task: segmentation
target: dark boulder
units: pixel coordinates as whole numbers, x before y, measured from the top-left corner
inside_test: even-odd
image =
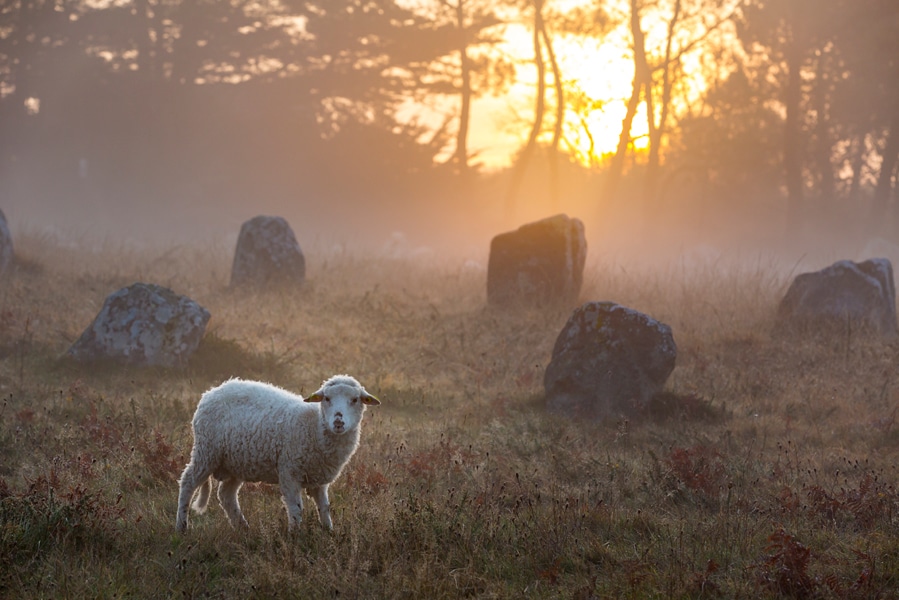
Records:
[[[677,350],[670,327],[632,309],[610,302],[588,302],[574,311],[556,340],[551,361],[545,372],[544,385],[548,410],[571,417],[601,420],[611,417],[632,416],[644,409],[654,395],[661,391],[675,365]]]
[[[242,226],[239,234],[232,267],[230,286],[247,286],[265,287],[275,285],[299,285],[305,281],[305,259],[294,233],[285,219],[281,217],[265,216],[258,216],[245,222]]]
[[[887,336],[897,336],[897,322],[895,288],[892,265],[888,259],[878,258],[862,262],[840,261],[822,270],[798,275],[793,281],[779,305],[777,314],[778,326],[805,331],[845,331],[847,327],[875,332]]]
[[[80,362],[98,362],[111,361],[137,366],[154,366],[171,367],[184,365],[197,348],[204,334],[210,315],[207,310],[189,298],[179,295],[164,287],[151,284],[137,283],[121,289],[107,297],[97,317],[68,351],[68,355]]]
[[[517,306],[540,307],[553,304],[571,305],[577,302],[583,279],[583,273],[586,256],[586,244],[583,225],[580,220],[561,215],[556,216],[522,226],[518,230],[497,235],[491,242],[487,273],[487,292],[488,304],[501,307],[513,307]]]

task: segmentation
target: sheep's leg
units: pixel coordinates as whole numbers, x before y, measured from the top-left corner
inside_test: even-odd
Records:
[[[302,512],[303,506],[301,490],[301,486],[291,477],[282,472],[279,477],[279,481],[280,489],[287,512],[288,516],[288,528],[292,529],[300,524],[302,520]]]
[[[197,491],[194,501],[191,505],[192,509],[199,514],[202,514],[206,511],[211,490],[212,484],[211,478],[207,478],[200,485]]]
[[[313,498],[318,508],[321,525],[329,530],[333,529],[330,513],[328,496],[327,492],[328,488],[328,483],[322,486],[306,488],[307,493]]]
[[[233,477],[224,480],[219,483],[218,492],[218,496],[220,504],[225,511],[233,527],[248,527],[248,524],[240,508],[238,500],[238,492],[244,481]]]
[[[186,531],[188,524],[188,507],[195,491],[198,485],[207,481],[211,474],[210,470],[197,466],[197,463],[191,461],[185,468],[180,479],[180,486],[177,515],[176,520],[176,530],[182,532]]]

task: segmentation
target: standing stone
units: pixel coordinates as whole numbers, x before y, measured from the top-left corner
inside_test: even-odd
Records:
[[[210,315],[206,309],[187,297],[178,295],[164,287],[151,284],[137,283],[121,289],[107,297],[97,317],[68,351],[68,355],[81,362],[112,361],[138,366],[155,366],[172,367],[185,364],[198,346],[204,334]]]
[[[632,309],[610,302],[588,302],[574,311],[556,340],[551,361],[545,372],[544,381],[548,410],[569,416],[601,420],[608,417],[633,416],[646,406],[652,397],[661,390],[675,365],[677,350],[670,327]]]
[[[264,286],[280,284],[303,284],[305,277],[305,259],[294,233],[285,219],[281,217],[257,216],[242,224],[233,261],[230,283],[232,287],[245,285]]]
[[[488,304],[495,306],[524,306],[539,307],[551,304],[572,304],[576,302],[581,288],[586,257],[586,245],[583,223],[561,214],[546,219],[522,226],[518,230],[497,235],[491,242],[487,273],[487,290]]]
[[[4,213],[0,209],[0,276],[5,275],[12,267],[14,260],[14,250],[11,235],[6,218]]]
[[[839,261],[820,271],[801,274],[795,278],[778,307],[778,322],[783,325],[809,330],[845,331],[847,327],[869,330],[888,336],[897,336],[897,321],[895,287],[892,267],[889,259],[877,258],[858,263],[847,260]]]

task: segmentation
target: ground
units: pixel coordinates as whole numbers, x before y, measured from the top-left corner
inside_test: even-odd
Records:
[[[448,258],[373,259],[307,248],[307,285],[257,294],[227,289],[232,249],[212,245],[136,251],[110,243],[92,250],[67,247],[34,235],[17,241],[18,265],[0,292],[0,563],[0,597],[518,598],[891,598],[899,587],[899,493],[897,489],[897,345],[850,331],[836,337],[796,339],[776,330],[773,314],[789,280],[776,269],[715,266],[653,269],[588,261],[582,300],[613,300],[671,325],[678,348],[677,365],[663,393],[638,419],[583,423],[548,414],[543,407],[542,378],[554,341],[573,308],[511,313],[486,308],[485,273]],[[263,379],[308,395],[329,375],[347,372],[358,378],[383,404],[366,412],[360,449],[332,490],[333,534],[321,529],[311,508],[298,531],[289,533],[276,486],[250,484],[240,495],[250,530],[233,530],[215,501],[184,536],[174,531],[178,477],[191,447],[189,421],[201,392],[230,376]],[[203,345],[186,369],[139,370],[103,364],[88,368],[61,358],[113,291],[137,281],[158,283],[196,300],[213,313]]]

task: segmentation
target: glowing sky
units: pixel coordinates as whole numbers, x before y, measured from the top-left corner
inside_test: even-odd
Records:
[[[633,75],[633,61],[628,55],[626,42],[611,34],[606,40],[580,39],[569,36],[560,36],[553,41],[564,81],[575,81],[580,89],[591,99],[602,103],[602,107],[591,112],[586,118],[595,146],[595,154],[613,152],[617,144],[628,98],[631,92]],[[530,64],[518,65],[518,77],[508,94],[501,97],[482,97],[474,102],[472,125],[469,137],[471,151],[479,153],[477,159],[489,167],[500,167],[508,164],[511,156],[527,138],[535,100],[536,69]],[[509,26],[505,51],[529,60],[533,57],[532,34],[524,26]],[[552,126],[555,99],[550,75],[548,75],[546,128]],[[577,136],[575,131],[567,131],[566,138],[585,152],[589,143],[585,135]],[[646,133],[645,118],[637,120],[632,132],[635,137]]]

